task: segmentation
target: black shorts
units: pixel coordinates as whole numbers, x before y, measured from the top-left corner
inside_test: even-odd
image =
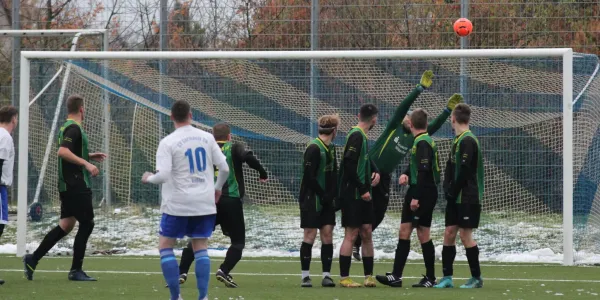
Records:
[[[61,219],[73,217],[80,222],[93,221],[94,215],[92,200],[92,193],[90,189],[84,189],[80,190],[69,190],[59,193],[60,197],[61,206],[60,217]]]
[[[446,208],[445,215],[445,226],[457,226],[460,228],[478,228],[479,223],[480,219],[481,209],[481,205],[479,204],[448,203]]]
[[[345,202],[342,208],[342,227],[357,228],[361,227],[365,224],[373,224],[375,218],[373,201],[365,201],[361,199],[354,199],[352,200],[344,200]]]
[[[437,188],[433,187],[431,189],[427,189],[423,194],[422,199],[419,199],[419,208],[413,212],[410,207],[411,202],[413,198],[410,188],[407,192],[403,203],[401,219],[401,223],[412,223],[413,227],[419,227],[417,226],[427,227],[431,227],[434,208],[437,202],[438,194]]]
[[[302,209],[300,211],[300,228],[315,228],[319,229],[326,225],[330,225],[335,226],[336,222],[335,210],[331,207],[323,207],[323,209],[318,212],[314,210]]]
[[[379,184],[375,187],[373,187],[373,192],[372,196],[376,219],[380,223],[383,219],[388,207],[389,203],[389,199],[391,178],[390,174],[380,174],[380,180]],[[379,225],[376,221],[375,223]]]
[[[217,204],[217,213],[215,226],[220,225],[223,234],[230,237],[232,242],[241,243],[245,243],[245,223],[243,209],[243,203],[241,199],[232,197],[222,196]]]

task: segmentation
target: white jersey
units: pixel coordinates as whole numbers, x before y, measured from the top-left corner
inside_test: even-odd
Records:
[[[198,216],[216,214],[214,175],[214,165],[226,164],[226,159],[214,138],[211,134],[188,125],[177,129],[162,140],[159,145],[156,156],[157,175],[164,171],[168,175],[162,186],[161,212],[175,216]]]
[[[12,137],[9,132],[5,129],[0,127],[0,157],[3,161],[1,171],[0,184],[3,185],[8,186],[12,185],[13,178],[14,156],[15,156],[14,145]]]

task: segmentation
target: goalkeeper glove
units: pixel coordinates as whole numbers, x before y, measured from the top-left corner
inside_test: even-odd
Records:
[[[450,112],[451,111],[455,108],[457,104],[462,103],[463,103],[463,96],[460,94],[453,94],[449,99],[447,104],[447,108]]]
[[[432,84],[432,80],[434,76],[433,71],[429,70],[428,70],[423,73],[421,78],[420,85],[424,88],[429,88]]]

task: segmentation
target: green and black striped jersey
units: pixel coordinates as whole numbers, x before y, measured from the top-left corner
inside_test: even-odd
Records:
[[[89,162],[88,138],[81,125],[72,119],[69,119],[60,127],[58,141],[59,147],[64,147],[69,149],[75,155]],[[91,175],[86,168],[69,162],[59,157],[58,160],[59,182],[59,191],[62,192],[74,189],[87,189],[91,188]]]
[[[315,201],[315,205],[311,205],[306,207],[315,207],[317,211],[321,211],[323,205],[331,205],[334,198],[337,194],[337,172],[338,170],[335,145],[331,143],[327,146],[319,137],[309,143],[304,153],[303,164],[303,174],[301,182],[299,202],[302,204],[307,201]]]
[[[479,204],[483,201],[484,187],[484,175],[483,158],[479,141],[471,131],[467,130],[458,136],[454,138],[452,148],[446,165],[444,183],[444,188],[447,194],[452,198],[456,198],[456,203],[462,203]]]
[[[361,196],[371,191],[371,177],[372,169],[371,162],[368,155],[369,151],[367,136],[361,128],[354,126],[347,136],[340,168],[340,200],[350,200],[361,199]]]
[[[251,168],[257,170],[261,179],[267,179],[268,176],[266,171],[251,151],[246,150],[242,144],[237,143],[233,143],[230,141],[219,141],[217,142],[226,158],[230,171],[226,182],[222,189],[222,196],[234,198],[243,198],[245,194],[245,185],[243,171],[243,163],[247,163]],[[215,169],[215,181],[218,174],[218,169]]]

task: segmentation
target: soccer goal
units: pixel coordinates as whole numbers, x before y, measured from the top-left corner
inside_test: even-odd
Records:
[[[599,59],[594,55],[574,54],[571,49],[492,49],[486,50],[444,50],[209,52],[23,52],[21,62],[18,197],[18,256],[39,244],[46,227],[59,218],[51,213],[39,223],[27,221],[27,207],[32,202],[33,182],[41,175],[36,156],[44,150],[36,140],[50,135],[48,114],[27,105],[39,91],[34,85],[37,70],[47,65],[65,63],[71,67],[65,96],[76,92],[86,98],[84,127],[90,137],[91,152],[108,144],[110,191],[104,191],[98,181],[93,183],[96,212],[96,227],[90,239],[91,248],[98,252],[154,253],[159,214],[159,194],[157,188],[140,184],[142,172],[154,169],[154,156],[159,140],[174,129],[168,117],[171,104],[177,100],[186,100],[192,105],[195,126],[208,130],[217,122],[228,122],[232,127],[235,140],[254,152],[265,166],[270,176],[268,184],[259,183],[257,173],[245,168],[247,191],[244,201],[247,235],[245,252],[249,255],[296,255],[302,238],[297,200],[299,190],[302,152],[314,133],[316,117],[326,113],[339,113],[342,123],[336,144],[342,148],[345,135],[356,122],[357,110],[362,103],[372,102],[380,108],[379,124],[368,136],[375,141],[398,104],[418,82],[422,72],[429,69],[435,72],[434,84],[412,106],[426,108],[432,119],[443,110],[450,95],[461,91],[473,110],[472,129],[479,138],[484,153],[486,186],[481,228],[475,233],[483,255],[488,260],[552,261],[567,264],[589,262],[600,249],[597,242],[600,232],[600,196],[596,189],[600,182],[598,126],[600,122],[600,82],[596,77]],[[392,179],[391,203],[385,221],[373,234],[377,257],[393,256],[404,190],[398,186],[396,173]],[[448,122],[434,135],[443,163],[447,159],[453,134]],[[432,228],[433,241],[441,248],[444,225],[443,216],[445,200],[440,196]],[[55,181],[50,181],[41,188],[42,199],[57,211],[58,205]],[[211,245],[215,254],[229,242],[217,229]],[[334,243],[338,249],[344,232],[338,226],[334,234]],[[59,97],[46,106],[54,110],[65,97]],[[102,202],[108,195],[113,199],[111,203]],[[54,149],[50,161],[57,162]],[[57,178],[46,173],[44,178]]]

